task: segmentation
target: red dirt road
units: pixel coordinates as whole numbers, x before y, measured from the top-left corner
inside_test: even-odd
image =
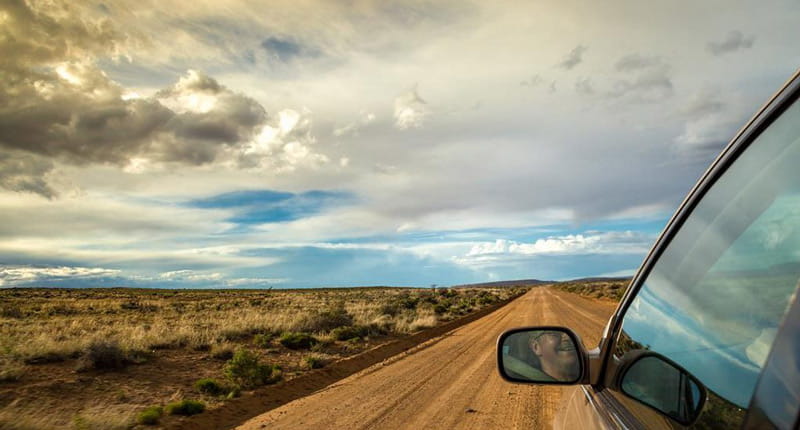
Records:
[[[562,391],[575,388],[543,387],[512,384],[502,380],[496,371],[495,342],[500,332],[513,327],[531,325],[561,325],[571,327],[582,337],[588,348],[596,346],[606,322],[616,307],[614,303],[587,299],[579,296],[542,287],[533,289],[522,297],[490,314],[411,350],[368,368],[308,396],[294,401],[249,420],[238,428],[243,430],[266,429],[478,429],[500,428],[509,429],[549,428],[562,396]]]

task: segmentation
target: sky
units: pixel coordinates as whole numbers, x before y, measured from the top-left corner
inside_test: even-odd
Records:
[[[591,276],[624,276],[634,273],[665,224],[695,182],[732,137],[800,65],[798,0],[747,2],[534,1],[529,2],[415,1],[113,1],[5,0],[0,11],[0,287],[55,287],[280,288],[377,285],[430,286],[531,278],[557,280]]]

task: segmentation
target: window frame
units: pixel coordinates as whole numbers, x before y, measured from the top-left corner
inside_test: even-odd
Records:
[[[662,254],[698,204],[716,182],[749,146],[765,130],[794,102],[800,98],[800,68],[784,85],[779,91],[775,93],[739,131],[697,182],[671,218],[634,276],[608,324],[599,346],[599,374],[592,378],[592,384],[599,390],[613,385],[618,370],[612,357],[621,328],[624,315]],[[800,306],[797,302],[790,306],[795,309]],[[789,311],[787,316],[793,312]]]

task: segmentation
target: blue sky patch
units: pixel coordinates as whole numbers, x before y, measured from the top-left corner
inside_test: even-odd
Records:
[[[233,209],[236,214],[227,221],[245,225],[285,222],[312,216],[329,209],[354,203],[357,199],[352,193],[340,191],[326,191],[314,190],[296,194],[271,190],[249,190],[231,192],[201,199],[197,199],[189,202],[187,206],[204,209]]]

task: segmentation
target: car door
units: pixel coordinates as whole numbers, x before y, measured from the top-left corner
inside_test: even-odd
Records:
[[[646,259],[609,324],[590,372],[590,383],[574,392],[555,425],[565,428],[592,426],[614,428],[709,428],[762,427],[795,428],[800,404],[800,340],[800,305],[797,300],[800,275],[800,104],[797,100],[800,81],[797,74],[734,139],[686,199]],[[637,398],[618,387],[629,355],[645,351],[657,354],[694,377],[706,389],[700,415],[685,423],[676,418],[675,395],[658,372],[640,372],[634,382],[648,397]]]

